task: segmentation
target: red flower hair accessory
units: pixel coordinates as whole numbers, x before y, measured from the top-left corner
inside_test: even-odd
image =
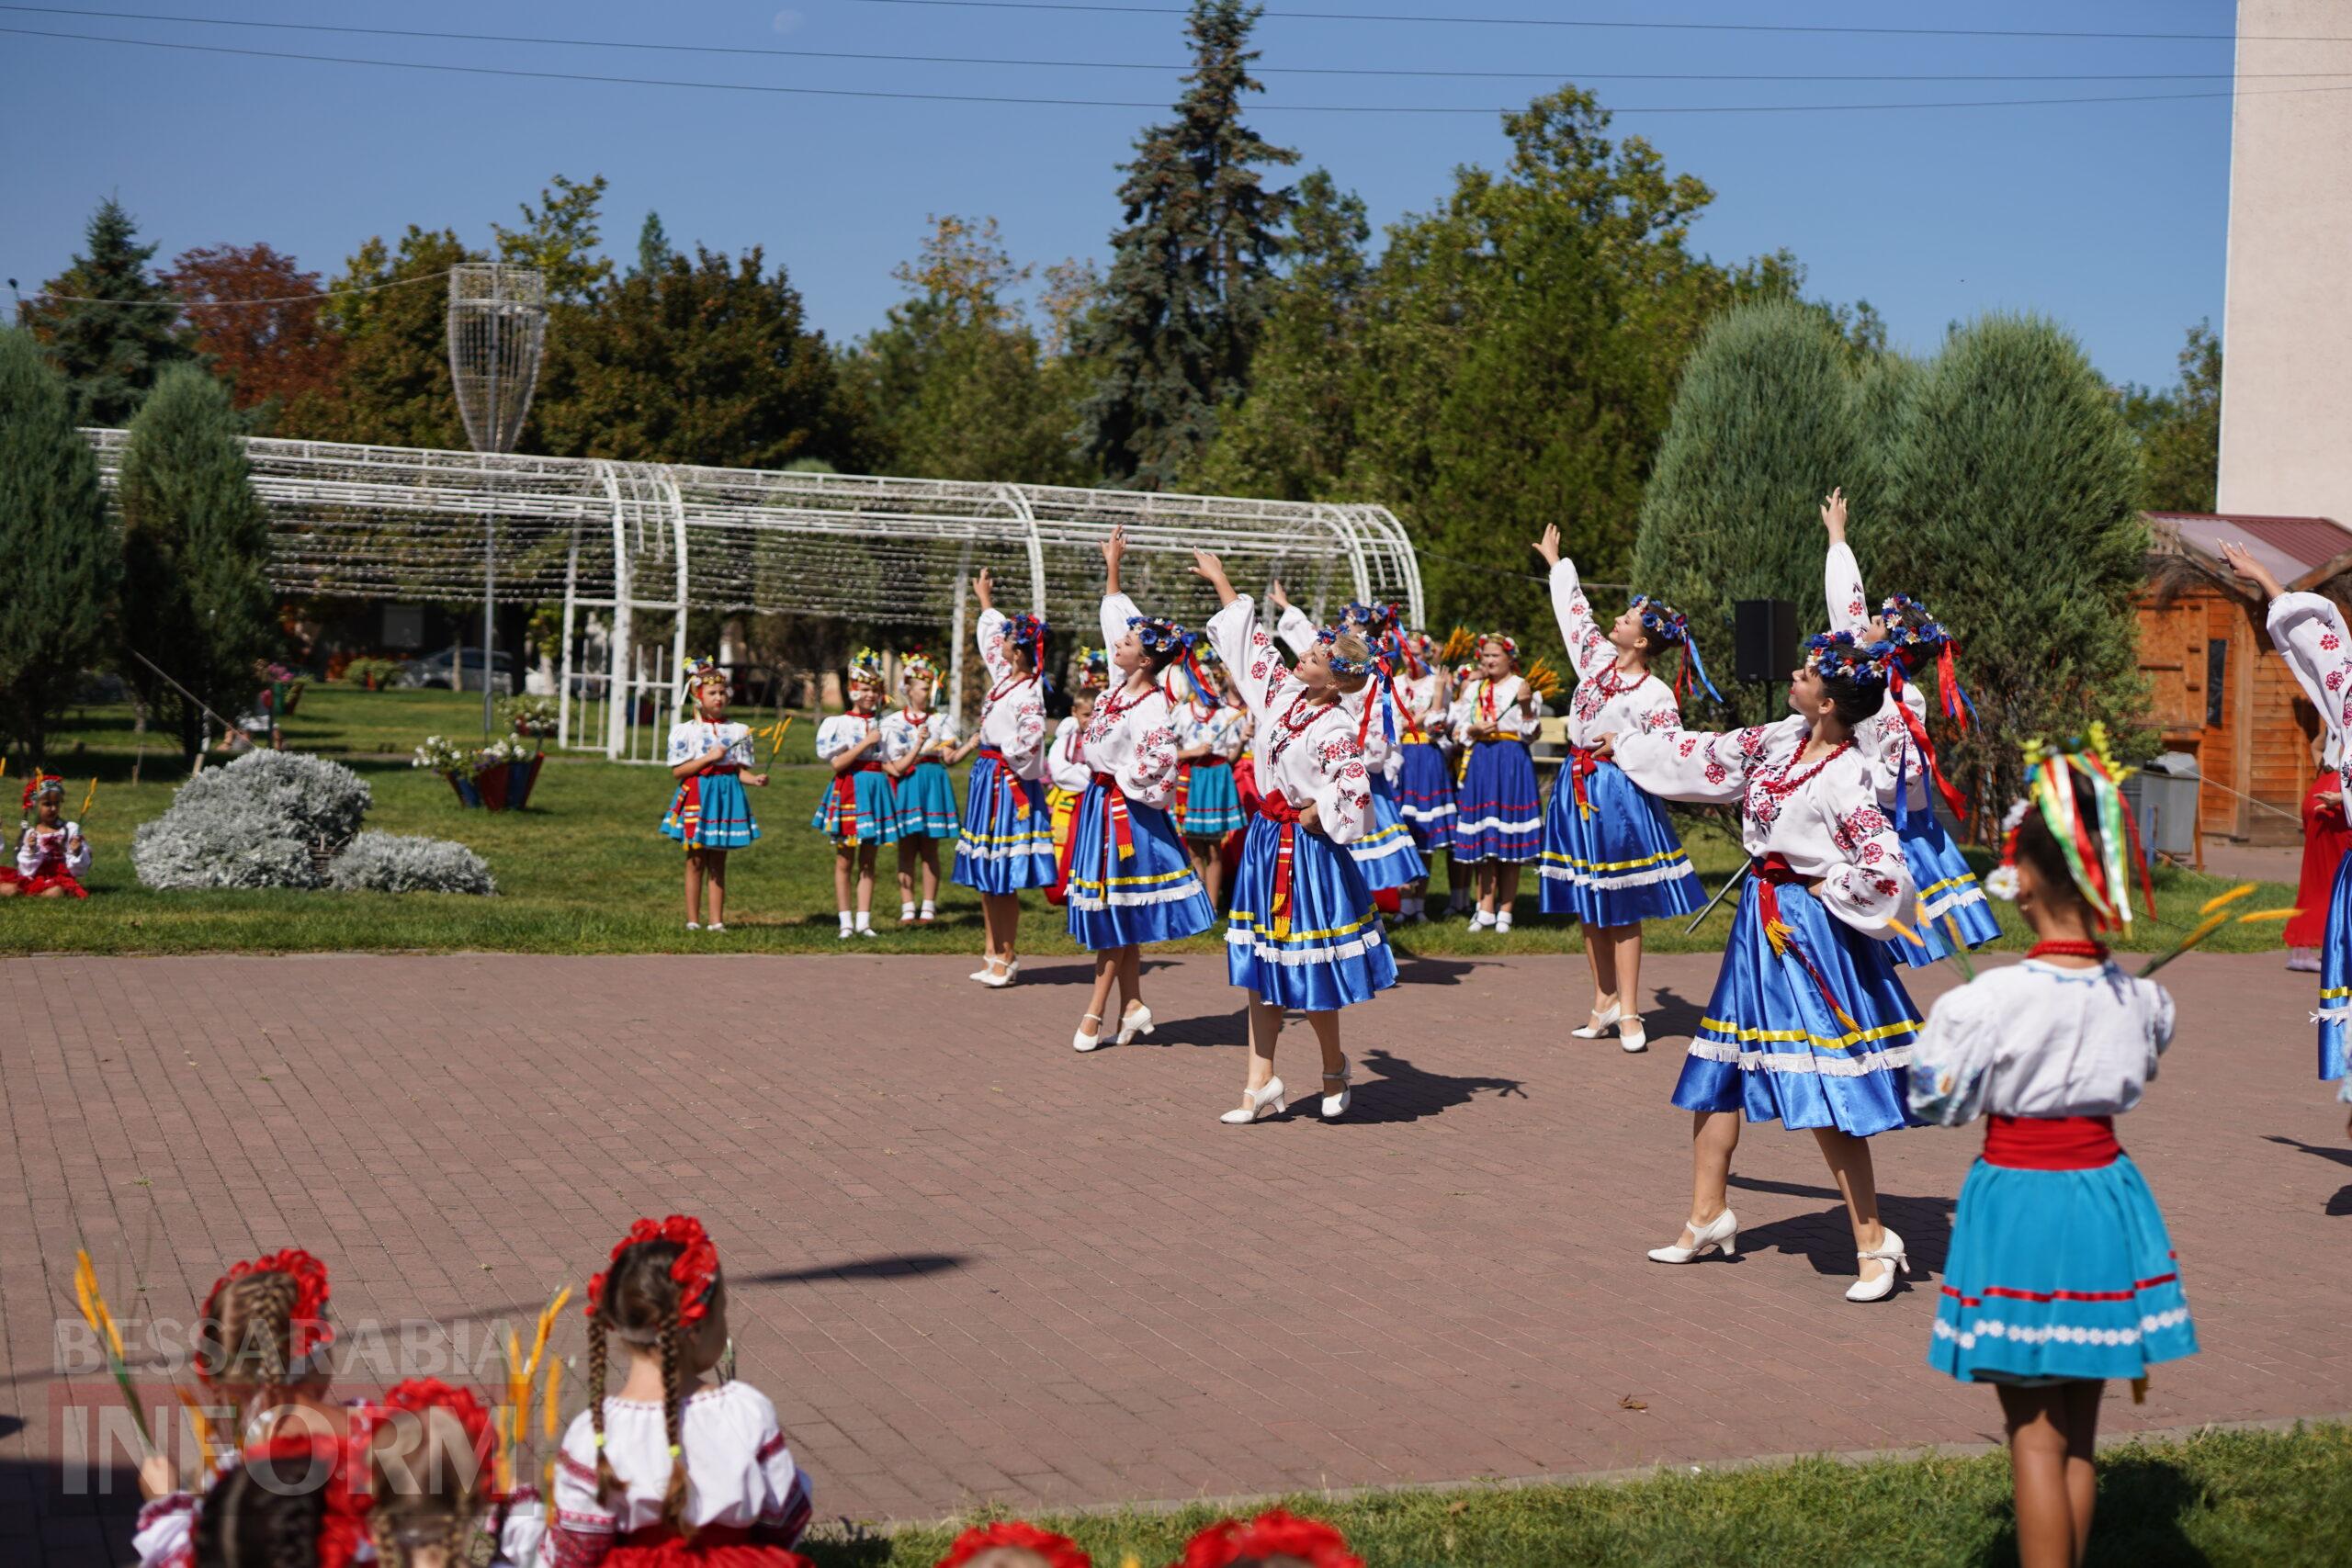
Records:
[[[397,1412],[422,1416],[435,1409],[447,1412],[459,1423],[475,1460],[478,1475],[490,1476],[493,1438],[492,1415],[471,1390],[449,1384],[439,1379],[427,1377],[405,1380],[388,1390],[381,1405],[368,1407],[360,1424],[369,1435]]]
[[[288,1361],[307,1356],[312,1349],[334,1343],[334,1334],[325,1316],[331,1292],[324,1263],[301,1248],[287,1248],[272,1254],[237,1263],[215,1282],[202,1303],[201,1315],[214,1318],[216,1303],[223,1289],[237,1280],[254,1274],[285,1273],[296,1280],[297,1295],[288,1315]],[[194,1364],[198,1380],[210,1384],[214,1375],[207,1371],[200,1358]]]
[[[709,1289],[718,1276],[718,1261],[716,1249],[697,1218],[673,1214],[657,1222],[646,1217],[635,1221],[627,1235],[613,1248],[607,1262],[616,1263],[628,1248],[652,1240],[676,1243],[682,1250],[671,1266],[670,1276],[681,1288],[679,1316],[682,1325],[698,1324],[707,1313]],[[593,1319],[600,1310],[609,1269],[591,1276],[583,1312]]]
[[[36,798],[53,794],[62,798],[63,782],[62,776],[51,773],[37,772],[27,783],[22,795],[22,809],[29,814]]]
[[[1178,1568],[1227,1568],[1234,1563],[1278,1558],[1293,1559],[1315,1568],[1364,1568],[1363,1561],[1351,1552],[1343,1535],[1335,1528],[1320,1521],[1301,1518],[1277,1507],[1245,1524],[1230,1518],[1211,1526],[1193,1536]]]
[[[1091,1558],[1070,1539],[1037,1529],[1024,1521],[1001,1521],[989,1526],[969,1528],[957,1538],[934,1568],[960,1568],[982,1553],[996,1549],[1030,1553],[1046,1568],[1091,1568]]]
[[[351,1568],[369,1542],[368,1517],[373,1500],[367,1488],[366,1467],[360,1461],[359,1438],[338,1438],[306,1431],[277,1433],[246,1452],[247,1463],[265,1462],[272,1466],[299,1464],[305,1467],[307,1483],[322,1459],[328,1466],[322,1495],[325,1505],[315,1545],[317,1568]]]

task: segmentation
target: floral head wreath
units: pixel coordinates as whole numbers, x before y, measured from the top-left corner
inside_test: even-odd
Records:
[[[1477,639],[1478,649],[1482,654],[1485,646],[1490,643],[1499,645],[1512,661],[1517,662],[1520,657],[1520,649],[1515,639],[1498,631],[1489,631],[1480,635]]]
[[[255,1258],[238,1262],[216,1280],[202,1303],[201,1316],[215,1319],[217,1303],[223,1290],[234,1281],[252,1275],[276,1273],[288,1274],[296,1283],[296,1297],[288,1312],[288,1375],[315,1349],[334,1343],[335,1334],[325,1318],[331,1292],[324,1264],[300,1248],[288,1248]],[[210,1385],[218,1377],[220,1369],[208,1369],[199,1355],[193,1363],[199,1381]]]
[[[316,1568],[351,1568],[369,1547],[368,1514],[373,1505],[362,1448],[365,1436],[356,1429],[339,1438],[310,1431],[279,1429],[244,1455],[248,1468],[257,1464],[302,1466],[306,1473],[297,1491],[311,1482],[322,1461],[327,1468],[321,1495],[324,1505],[313,1550]],[[263,1483],[273,1495],[283,1493],[286,1483],[275,1480]]]
[[[2152,919],[2154,912],[2153,889],[2132,813],[2121,793],[2119,770],[2109,751],[2105,726],[2096,720],[2089,728],[2087,744],[2073,751],[2054,748],[2037,739],[2025,742],[2026,794],[2005,817],[2001,863],[1986,880],[1986,892],[2012,901],[2018,895],[2016,861],[2018,834],[2029,812],[2038,812],[2064,857],[2071,878],[2092,910],[2097,929],[2128,928],[2132,918],[2129,897],[2134,870]],[[2098,833],[2096,845],[2087,829],[2094,824]]]
[[[381,1404],[363,1407],[352,1427],[364,1440],[402,1414],[420,1416],[435,1410],[444,1411],[456,1419],[464,1433],[482,1490],[492,1491],[495,1475],[492,1466],[493,1437],[492,1415],[471,1390],[447,1383],[435,1377],[404,1380],[387,1392]]]
[[[1051,682],[1046,676],[1046,660],[1049,631],[1046,619],[1041,615],[1023,614],[1008,617],[1002,636],[1028,655],[1032,669],[1043,683],[1050,687]]]
[[[1100,692],[1108,686],[1108,660],[1104,650],[1099,648],[1080,647],[1075,655],[1077,690],[1081,693]]]
[[[919,651],[910,651],[900,656],[900,684],[902,688],[914,680],[921,679],[935,688],[938,682],[939,673],[937,667],[928,656]]]
[[[1956,676],[1957,645],[1948,628],[1931,617],[1924,605],[1906,594],[1895,594],[1883,601],[1880,617],[1886,628],[1888,638],[1900,655],[1901,674],[1915,671],[1928,652],[1933,651],[1938,678],[1939,704],[1943,714],[1964,732],[1974,716],[1973,705]]]
[[[1203,1529],[1188,1542],[1179,1568],[1225,1568],[1240,1562],[1282,1558],[1292,1559],[1314,1568],[1364,1568],[1363,1560],[1351,1552],[1342,1532],[1325,1522],[1302,1518],[1277,1507],[1247,1523],[1226,1519]]]
[[[1381,664],[1376,644],[1363,622],[1352,623],[1343,618],[1340,624],[1319,629],[1317,637],[1317,644],[1330,649],[1329,657],[1329,667],[1334,673],[1349,676],[1372,674]],[[1361,660],[1340,656],[1335,649],[1339,635],[1351,630],[1365,638],[1368,652]]]
[[[1884,641],[1864,644],[1851,630],[1815,634],[1805,644],[1805,666],[1817,673],[1883,684],[1890,682],[1894,672],[1895,654],[1893,645]]]
[[[37,773],[27,784],[22,793],[22,808],[29,814],[37,800],[54,795],[62,800],[63,794],[63,781],[62,776],[46,773]]]
[[[679,1321],[687,1326],[700,1322],[707,1313],[710,1292],[718,1272],[718,1257],[701,1223],[695,1217],[673,1214],[659,1222],[640,1217],[612,1250],[607,1263],[616,1263],[625,1252],[640,1244],[657,1241],[675,1243],[681,1249],[669,1269],[671,1279],[680,1286]],[[583,1313],[593,1319],[599,1314],[610,1269],[590,1277]]]
[[[869,647],[857,649],[846,665],[847,684],[867,686],[879,690],[884,683],[881,655],[875,649]]]
[[[1378,643],[1396,622],[1396,614],[1392,606],[1351,601],[1341,607],[1338,625],[1360,629],[1368,641]]]
[[[717,661],[707,657],[698,657],[688,661],[684,670],[684,690],[690,702],[703,687],[712,685],[727,686],[729,679]]]
[[[1646,594],[1634,594],[1628,606],[1638,614],[1640,626],[1669,645],[1679,647],[1685,657],[1678,671],[1674,689],[1679,699],[1684,693],[1690,677],[1693,673],[1711,697],[1720,703],[1723,699],[1708,676],[1685,615],[1668,604]]]
[[[1032,1553],[1048,1568],[1091,1568],[1091,1558],[1069,1538],[1040,1529],[1023,1521],[1013,1520],[968,1529],[959,1535],[934,1568],[959,1568],[979,1555],[995,1548]]]
[[[1136,633],[1143,648],[1148,651],[1159,654],[1188,651],[1195,639],[1179,624],[1163,617],[1138,615],[1128,617],[1127,626]]]

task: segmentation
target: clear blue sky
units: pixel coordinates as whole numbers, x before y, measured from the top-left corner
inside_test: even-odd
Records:
[[[2169,383],[2186,327],[2222,314],[2230,123],[2227,96],[2049,107],[1725,115],[1632,113],[1639,106],[1810,104],[2227,92],[2233,46],[2222,42],[1721,33],[1306,19],[1271,15],[1261,24],[1261,67],[1533,72],[1526,80],[1269,74],[1255,123],[1364,196],[1378,224],[1437,204],[1462,163],[1500,164],[1507,147],[1492,115],[1284,113],[1280,104],[1508,107],[1572,79],[1625,111],[1616,122],[1717,191],[1695,243],[1724,261],[1785,245],[1806,265],[1813,295],[1877,304],[1900,346],[1930,350],[1949,321],[1993,308],[2035,309],[2068,325],[2109,378]],[[1105,251],[1119,164],[1152,109],[888,101],[497,78],[151,50],[0,33],[0,273],[31,289],[63,267],[97,198],[116,193],[166,257],[191,244],[267,241],[330,276],[356,244],[414,221],[481,243],[554,174],[607,176],[606,247],[627,255],[647,209],[658,209],[674,243],[764,250],[787,266],[815,324],[838,341],[873,328],[899,292],[889,268],[912,252],[933,211],[998,216],[1015,255],[1040,263]],[[110,0],[119,11],[662,43],[1148,63],[1164,71],[851,62],[390,39],[0,11],[0,26],[320,54],[744,84],[1168,102],[1183,56],[1179,17],[808,0],[754,4],[412,0],[401,6],[294,4],[291,0]],[[2229,0],[1984,0],[1969,6],[1639,0],[1292,0],[1295,9],[1518,17],[2222,33],[2233,25]],[[2208,73],[2176,81],[1871,81],[1871,73]],[[1610,81],[1601,72],[1817,74],[1798,82]],[[2312,46],[2313,70],[2352,70],[2352,46]]]

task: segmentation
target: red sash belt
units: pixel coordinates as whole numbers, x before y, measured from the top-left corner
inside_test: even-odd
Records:
[[[885,771],[879,762],[859,762],[847,769],[837,772],[833,782],[837,807],[837,830],[843,840],[854,843],[859,841],[859,816],[856,798],[855,775],[863,773],[877,773]]]
[[[1836,1018],[1849,1032],[1860,1030],[1857,1021],[1842,1006],[1820,967],[1797,937],[1796,931],[1782,919],[1778,889],[1788,885],[1803,886],[1806,879],[1798,874],[1781,854],[1774,852],[1756,862],[1752,869],[1758,886],[1758,908],[1767,936],[1776,954],[1793,955],[1809,976]]]
[[[1987,1118],[1984,1157],[1988,1164],[2006,1168],[2041,1170],[2093,1169],[2109,1166],[2122,1154],[2110,1115],[2038,1118],[1994,1115]]]
[[[1288,937],[1292,919],[1296,828],[1300,820],[1300,808],[1294,807],[1279,790],[1261,793],[1257,805],[1259,815],[1277,824],[1279,830],[1272,907],[1269,913],[1276,939]]]
[[[1108,845],[1115,845],[1116,858],[1123,861],[1133,857],[1134,852],[1131,820],[1126,798],[1114,775],[1098,772],[1091,774],[1091,783],[1103,790]]]
[[[1588,798],[1585,780],[1595,773],[1603,760],[1598,752],[1589,748],[1571,745],[1565,767],[1570,780],[1573,795],[1581,815],[1590,817],[1592,809]]]
[[[997,763],[997,792],[1001,804],[1004,795],[1013,795],[1016,813],[1021,805],[1028,799],[1023,788],[1023,784],[1000,749],[994,747],[983,746],[977,749],[977,757]]]

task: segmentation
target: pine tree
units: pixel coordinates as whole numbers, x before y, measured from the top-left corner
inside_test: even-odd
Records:
[[[2217,491],[2222,351],[2208,321],[2191,328],[2178,360],[2181,374],[2175,387],[2159,390],[2131,384],[2120,389],[2122,412],[2141,449],[2143,475],[2142,506],[2154,511],[2210,512],[2215,504]]]
[[[635,270],[643,275],[660,270],[673,253],[664,230],[657,211],[649,210],[639,232]]]
[[[1634,588],[1663,598],[1685,612],[1740,723],[1758,723],[1784,712],[1781,683],[1736,688],[1719,672],[1729,671],[1734,600],[1779,597],[1796,604],[1799,627],[1816,631],[1826,623],[1821,572],[1827,540],[1817,518],[1820,501],[1852,474],[1861,442],[1840,341],[1820,310],[1784,299],[1742,306],[1717,318],[1688,361],[1644,499],[1633,558]]]
[[[2137,453],[2112,394],[2071,337],[2052,323],[2032,316],[1989,315],[1954,332],[1921,380],[1890,463],[1887,525],[1875,545],[1885,569],[1866,561],[1876,580],[1921,598],[1952,630],[1962,652],[1959,671],[1978,718],[1966,736],[1939,740],[1949,773],[1992,815],[2022,789],[2019,747],[2028,737],[2078,737],[2092,718],[2129,727],[2143,707],[2132,595],[2141,583],[2148,536],[2137,510],[2140,479]]]
[[[72,696],[85,666],[96,656],[119,571],[120,545],[107,516],[95,454],[76,428],[69,387],[25,331],[0,330],[0,559],[8,562],[9,589],[0,595],[0,728],[23,744],[35,765],[44,759],[49,730]]]
[[[216,712],[227,714],[254,685],[253,666],[274,649],[273,599],[266,573],[270,541],[266,516],[251,485],[237,415],[222,385],[190,366],[168,369],[131,424],[117,491],[123,521],[122,631],[125,644]],[[192,762],[201,750],[201,710],[137,658],[126,671],[151,707],[174,716],[185,754]]]
[[[1244,393],[1262,327],[1263,288],[1282,245],[1280,231],[1295,197],[1289,188],[1266,189],[1260,167],[1294,164],[1298,154],[1268,142],[1241,121],[1241,95],[1263,90],[1249,73],[1250,33],[1263,8],[1239,0],[1193,0],[1187,25],[1195,58],[1172,122],[1153,128],[1140,140],[1119,192],[1125,224],[1113,238],[1114,258],[1100,310],[1090,321],[1080,351],[1101,378],[1081,412],[1080,443],[1086,453],[1114,481],[1146,489],[1171,488],[1214,439],[1220,412]]]
[[[135,221],[111,197],[100,204],[85,230],[85,254],[77,255],[64,273],[46,284],[40,299],[20,305],[20,318],[70,383],[74,418],[84,425],[120,426],[127,423],[165,367],[193,357],[173,291],[150,275],[147,265],[158,247],[138,244]]]

